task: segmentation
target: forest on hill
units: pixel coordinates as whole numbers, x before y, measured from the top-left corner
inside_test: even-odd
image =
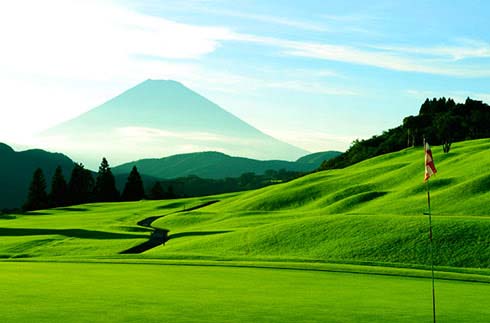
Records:
[[[424,140],[433,145],[443,145],[444,152],[449,152],[453,142],[476,139],[486,138],[490,137],[490,106],[480,101],[467,98],[464,103],[457,103],[452,99],[443,97],[438,99],[434,98],[432,100],[426,99],[420,108],[418,115],[405,117],[401,126],[384,131],[381,135],[377,135],[365,140],[355,140],[346,152],[322,163],[320,170],[343,168],[364,160],[380,155],[401,150],[408,147],[422,145]]]

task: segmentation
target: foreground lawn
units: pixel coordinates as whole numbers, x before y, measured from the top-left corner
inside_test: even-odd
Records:
[[[430,280],[426,279],[363,274],[339,273],[297,270],[171,265],[57,263],[3,262],[0,266],[0,276],[9,279],[2,279],[0,311],[3,322],[66,322],[87,321],[96,322],[119,321],[171,322],[386,322],[431,322],[431,308]],[[490,284],[455,281],[436,281],[439,322],[488,322],[490,310]]]

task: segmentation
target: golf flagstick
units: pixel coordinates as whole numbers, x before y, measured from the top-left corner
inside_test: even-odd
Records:
[[[429,178],[437,172],[433,160],[432,156],[432,152],[429,146],[424,140],[425,164],[425,172],[424,181],[426,182],[427,192],[428,213],[429,219],[429,229],[430,251],[431,265],[432,287],[432,302],[433,318],[433,322],[436,323],[436,304],[435,299],[434,268],[433,245],[433,235],[431,214],[430,193],[430,189]]]

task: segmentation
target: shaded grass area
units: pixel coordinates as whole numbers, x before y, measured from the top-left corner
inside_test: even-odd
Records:
[[[83,238],[98,239],[128,239],[145,238],[145,235],[130,234],[122,233],[99,231],[95,230],[75,229],[46,229],[24,228],[0,228],[0,236],[27,236],[50,235],[62,235],[67,237],[71,237],[85,239]]]
[[[10,278],[2,284],[0,309],[3,320],[10,322],[90,321],[95,322],[119,321],[174,322],[328,322],[422,322],[431,321],[430,279],[340,273],[248,268],[185,266],[167,266],[116,264],[1,263],[0,276]],[[490,308],[481,305],[490,302],[490,284],[468,283],[454,281],[437,281],[438,295],[437,301],[438,317],[441,322],[484,322],[490,315]]]

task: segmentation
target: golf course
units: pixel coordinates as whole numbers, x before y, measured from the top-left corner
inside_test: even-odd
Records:
[[[431,266],[426,185],[423,181],[423,148],[416,147],[366,160],[346,168],[317,172],[289,182],[251,191],[213,196],[167,200],[85,204],[18,214],[0,215],[0,274],[2,281],[0,310],[3,322],[104,322],[108,321],[189,322],[432,322]],[[429,181],[431,192],[437,318],[441,322],[490,322],[490,178],[490,139],[454,143],[450,153],[442,153],[442,147],[432,147],[438,173]]]

